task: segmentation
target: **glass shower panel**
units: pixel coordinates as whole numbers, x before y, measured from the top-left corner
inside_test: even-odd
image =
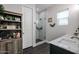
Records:
[[[45,12],[40,12],[42,13],[37,13],[37,17],[36,24],[36,43],[40,42],[45,40],[45,30],[46,32],[45,27],[46,22],[45,19],[46,19],[45,16]]]

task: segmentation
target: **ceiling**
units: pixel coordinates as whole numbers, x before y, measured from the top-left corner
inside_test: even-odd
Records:
[[[36,7],[38,12],[43,10],[53,5],[51,4],[36,4]]]

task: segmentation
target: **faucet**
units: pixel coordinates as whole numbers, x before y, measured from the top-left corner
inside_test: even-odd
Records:
[[[71,37],[71,39],[75,38],[79,40],[79,37],[77,37],[79,34],[79,33],[74,33],[74,36]]]
[[[79,38],[77,37],[73,37],[75,36],[71,37],[71,39],[74,39],[75,38],[79,40]]]

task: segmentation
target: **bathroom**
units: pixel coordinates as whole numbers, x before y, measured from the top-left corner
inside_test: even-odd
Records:
[[[23,52],[23,53],[28,54],[38,54],[42,53],[41,54],[45,53],[46,54],[50,54],[50,50],[49,45],[50,47],[49,43],[57,39],[58,38],[60,38],[65,35],[70,35],[70,33],[72,37],[74,33],[78,31],[77,30],[79,26],[78,21],[79,21],[78,18],[79,20],[78,14],[79,16],[79,5],[77,4],[23,4],[25,5],[18,4],[20,5],[16,4],[3,4],[4,7],[8,14],[8,11],[12,17],[11,13],[12,14],[15,16],[16,14],[16,17],[20,17],[21,21],[9,20],[0,20],[1,21],[8,23],[13,22],[10,24],[14,23],[18,25],[18,23],[20,24],[20,28],[21,28],[23,29],[19,29],[13,28],[13,27],[11,24],[12,28],[11,29],[2,29],[0,30],[5,32],[5,30],[8,30],[10,33],[10,31],[14,32],[18,32],[16,31],[20,32],[19,35],[19,37],[22,38],[21,45],[20,47]],[[21,37],[20,36],[21,33]],[[10,38],[11,40],[11,37]]]

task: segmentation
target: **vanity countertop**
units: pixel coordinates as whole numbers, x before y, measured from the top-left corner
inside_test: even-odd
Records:
[[[75,53],[79,53],[79,39],[74,38],[72,39],[71,40],[72,35],[68,34],[70,35],[65,35],[61,37],[51,41],[50,43],[49,41],[49,43],[62,48],[72,52]]]

